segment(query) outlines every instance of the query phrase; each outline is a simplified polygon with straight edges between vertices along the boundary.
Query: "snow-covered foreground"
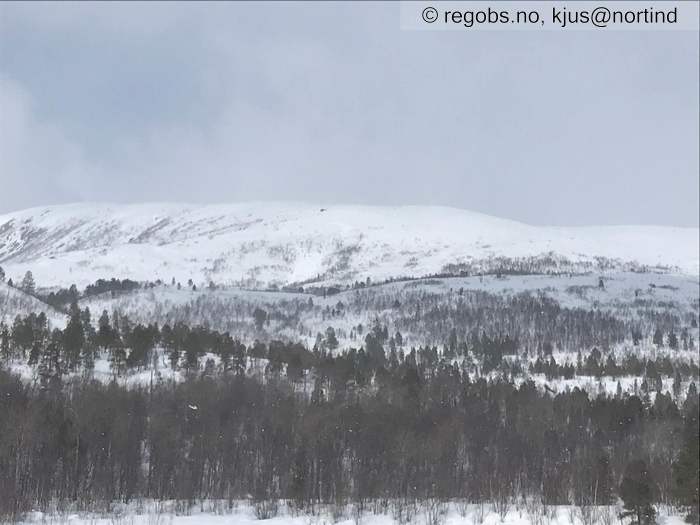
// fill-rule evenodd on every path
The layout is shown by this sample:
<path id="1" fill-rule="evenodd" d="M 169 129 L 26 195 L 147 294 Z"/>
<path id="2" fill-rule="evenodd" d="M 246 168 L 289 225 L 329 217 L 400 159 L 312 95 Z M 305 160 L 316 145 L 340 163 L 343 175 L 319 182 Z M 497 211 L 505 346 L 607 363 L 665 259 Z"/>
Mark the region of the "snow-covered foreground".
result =
<path id="1" fill-rule="evenodd" d="M 617 506 L 580 508 L 575 506 L 557 506 L 511 505 L 507 511 L 497 512 L 491 503 L 471 504 L 463 502 L 444 502 L 432 501 L 412 504 L 389 502 L 385 505 L 371 504 L 361 512 L 353 505 L 338 507 L 320 505 L 311 510 L 298 511 L 281 502 L 271 514 L 268 505 L 263 508 L 246 502 L 235 502 L 231 508 L 226 502 L 210 501 L 189 508 L 169 502 L 143 505 L 116 505 L 111 513 L 72 512 L 68 510 L 47 513 L 33 512 L 17 523 L 21 525 L 183 525 L 250 525 L 264 523 L 271 525 L 387 525 L 397 523 L 404 525 L 449 525 L 453 524 L 478 525 L 609 525 L 622 523 L 618 517 L 621 507 Z M 659 509 L 657 519 L 658 525 L 680 525 L 684 523 L 682 515 L 673 509 Z"/>
<path id="2" fill-rule="evenodd" d="M 409 206 L 400 207 L 322 206 L 296 203 L 247 203 L 219 205 L 143 204 L 134 205 L 80 204 L 35 208 L 0 216 L 0 261 L 10 278 L 17 279 L 30 269 L 40 286 L 84 286 L 100 278 L 128 278 L 140 281 L 175 280 L 183 282 L 235 284 L 258 287 L 273 283 L 350 283 L 371 278 L 374 282 L 403 276 L 423 276 L 446 272 L 495 270 L 504 264 L 500 258 L 514 259 L 549 271 L 604 270 L 614 267 L 660 267 L 694 276 L 698 275 L 698 229 L 644 226 L 586 227 L 538 227 L 454 208 Z"/>

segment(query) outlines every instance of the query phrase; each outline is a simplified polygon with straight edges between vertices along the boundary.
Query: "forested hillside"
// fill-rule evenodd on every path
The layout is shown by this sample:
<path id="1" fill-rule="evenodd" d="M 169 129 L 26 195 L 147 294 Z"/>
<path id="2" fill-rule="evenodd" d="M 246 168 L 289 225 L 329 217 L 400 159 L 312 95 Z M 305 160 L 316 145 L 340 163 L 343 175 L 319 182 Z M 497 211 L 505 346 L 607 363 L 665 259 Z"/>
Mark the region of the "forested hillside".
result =
<path id="1" fill-rule="evenodd" d="M 183 514 L 209 505 L 224 513 L 248 507 L 256 519 L 298 515 L 330 516 L 333 522 L 382 515 L 402 524 L 421 520 L 437 525 L 456 515 L 475 523 L 520 519 L 532 525 L 561 524 L 560 513 L 567 509 L 566 524 L 612 524 L 618 518 L 651 523 L 658 512 L 686 515 L 697 524 L 699 282 L 683 231 L 539 229 L 455 211 L 441 215 L 442 233 L 433 235 L 412 223 L 435 218 L 430 209 L 394 209 L 386 225 L 374 231 L 354 208 L 267 207 L 259 218 L 246 208 L 161 207 L 136 209 L 51 208 L 8 219 L 2 229 L 0 287 L 0 519 L 25 522 L 38 512 L 114 516 L 115 504 L 138 509 L 149 505 Z M 662 252 L 615 244 L 621 240 L 656 241 L 663 235 Z M 459 224 L 482 227 L 479 235 L 455 233 Z"/>

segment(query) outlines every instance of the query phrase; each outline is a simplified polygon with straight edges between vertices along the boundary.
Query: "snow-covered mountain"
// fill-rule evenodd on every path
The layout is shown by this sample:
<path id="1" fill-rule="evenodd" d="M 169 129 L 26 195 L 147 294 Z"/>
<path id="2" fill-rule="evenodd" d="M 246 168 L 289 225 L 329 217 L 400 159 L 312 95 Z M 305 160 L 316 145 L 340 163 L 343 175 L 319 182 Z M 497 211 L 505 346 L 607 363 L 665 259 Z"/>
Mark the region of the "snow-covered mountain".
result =
<path id="1" fill-rule="evenodd" d="M 103 204 L 79 204 L 34 208 L 0 216 L 0 265 L 15 280 L 31 269 L 39 286 L 87 285 L 99 278 L 130 278 L 136 280 L 193 281 L 198 284 L 208 282 L 255 287 L 296 283 L 341 283 L 446 273 L 472 272 L 513 265 L 549 271 L 603 270 L 621 267 L 636 270 L 646 266 L 697 276 L 699 271 L 699 229 L 643 226 L 587 227 L 538 227 L 453 208 L 408 206 L 402 207 L 328 206 L 288 203 L 248 203 L 225 205 L 150 204 L 127 205 Z"/>

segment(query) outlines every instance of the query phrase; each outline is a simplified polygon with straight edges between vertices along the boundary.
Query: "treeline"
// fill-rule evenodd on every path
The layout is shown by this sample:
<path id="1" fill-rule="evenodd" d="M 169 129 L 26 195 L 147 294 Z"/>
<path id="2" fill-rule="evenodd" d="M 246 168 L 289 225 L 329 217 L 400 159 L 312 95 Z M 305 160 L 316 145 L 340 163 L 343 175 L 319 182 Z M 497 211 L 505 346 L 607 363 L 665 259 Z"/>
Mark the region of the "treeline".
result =
<path id="1" fill-rule="evenodd" d="M 109 280 L 99 279 L 94 283 L 86 286 L 82 294 L 74 284 L 67 288 L 61 288 L 45 293 L 32 292 L 37 298 L 57 309 L 61 309 L 83 298 L 99 295 L 105 293 L 110 293 L 113 295 L 117 293 L 125 293 L 140 288 L 141 284 L 135 281 L 128 279 L 118 279 L 112 278 Z M 145 285 L 149 286 L 150 282 Z M 31 272 L 26 273 L 31 274 Z"/>
<path id="2" fill-rule="evenodd" d="M 667 356 L 642 359 L 633 354 L 626 355 L 618 362 L 613 352 L 604 357 L 597 348 L 593 348 L 585 358 L 578 352 L 576 363 L 567 362 L 559 364 L 553 356 L 540 356 L 527 367 L 532 374 L 544 374 L 546 378 L 550 380 L 558 378 L 572 379 L 578 376 L 590 376 L 598 378 L 606 377 L 635 376 L 643 379 L 641 387 L 644 392 L 652 391 L 662 391 L 662 381 L 665 376 L 674 378 L 674 393 L 679 392 L 682 381 L 688 378 L 697 378 L 700 372 L 698 364 L 693 361 L 689 362 L 672 360 Z"/>
<path id="3" fill-rule="evenodd" d="M 518 340 L 506 335 L 491 337 L 483 333 L 472 332 L 466 341 L 459 341 L 454 328 L 443 345 L 406 347 L 400 332 L 391 333 L 377 321 L 368 329 L 359 325 L 352 330 L 362 337 L 357 348 L 341 349 L 333 327 L 318 335 L 311 350 L 299 343 L 274 340 L 246 345 L 226 332 L 220 332 L 204 325 L 189 326 L 182 322 L 163 325 L 134 323 L 127 317 L 114 312 L 111 317 L 105 310 L 94 324 L 89 308 L 80 309 L 74 301 L 69 310 L 69 319 L 64 329 L 51 329 L 44 313 L 16 317 L 11 327 L 0 322 L 0 360 L 6 363 L 19 360 L 37 368 L 43 382 L 78 371 L 90 374 L 97 358 L 107 358 L 115 377 L 132 370 L 154 369 L 167 362 L 172 370 L 198 371 L 203 361 L 211 373 L 250 371 L 251 365 L 262 365 L 266 373 L 284 373 L 292 380 L 304 381 L 322 372 L 323 363 L 332 352 L 336 363 L 347 362 L 340 369 L 349 371 L 346 380 L 362 385 L 372 376 L 412 359 L 422 371 L 431 371 L 442 363 L 457 364 L 462 372 L 474 378 L 495 373 L 515 378 L 526 372 L 545 375 L 547 380 L 580 376 L 607 377 L 635 376 L 641 379 L 641 393 L 663 392 L 663 377 L 673 378 L 673 395 L 678 398 L 681 394 L 682 382 L 698 378 L 698 363 L 661 357 L 641 359 L 634 355 L 626 355 L 618 362 L 613 351 L 604 353 L 594 347 L 585 357 L 579 351 L 576 363 L 557 363 L 550 342 L 540 343 L 535 350 L 522 349 Z M 269 314 L 257 307 L 250 315 L 260 330 L 269 319 Z"/>
<path id="4" fill-rule="evenodd" d="M 683 506 L 691 512 L 698 504 L 698 396 L 694 384 L 680 406 L 669 396 L 658 394 L 652 404 L 634 395 L 592 398 L 578 388 L 551 397 L 528 382 L 518 387 L 505 380 L 472 379 L 444 360 L 426 368 L 408 355 L 403 361 L 374 367 L 363 382 L 351 381 L 350 358 L 324 355 L 310 392 L 305 393 L 286 375 L 270 372 L 266 381 L 249 378 L 239 368 L 218 376 L 192 372 L 183 383 L 166 383 L 130 388 L 84 380 L 31 385 L 0 369 L 0 518 L 17 519 L 25 512 L 68 503 L 81 510 L 107 510 L 114 501 L 130 502 L 141 498 L 174 499 L 190 504 L 209 498 L 232 500 L 251 497 L 259 506 L 284 498 L 300 509 L 319 503 L 366 505 L 369 501 L 406 501 L 459 498 L 472 502 L 490 502 L 503 516 L 516 501 L 535 501 L 545 505 L 573 504 L 583 507 L 610 504 L 620 495 L 633 515 L 652 516 L 655 503 Z"/>

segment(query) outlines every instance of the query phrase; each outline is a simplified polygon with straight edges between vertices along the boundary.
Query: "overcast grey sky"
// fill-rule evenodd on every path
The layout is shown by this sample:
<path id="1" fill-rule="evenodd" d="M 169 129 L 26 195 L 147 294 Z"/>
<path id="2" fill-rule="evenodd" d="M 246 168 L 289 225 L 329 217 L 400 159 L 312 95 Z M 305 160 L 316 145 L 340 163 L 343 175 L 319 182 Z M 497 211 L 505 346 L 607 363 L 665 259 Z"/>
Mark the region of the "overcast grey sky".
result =
<path id="1" fill-rule="evenodd" d="M 412 32 L 399 30 L 399 4 L 298 4 L 278 2 L 266 4 L 116 4 L 0 4 L 0 213 L 31 206 L 78 201 L 192 201 L 299 200 L 328 203 L 451 205 L 536 224 L 655 224 L 697 226 L 699 201 L 698 33 L 653 31 L 597 32 Z"/>

